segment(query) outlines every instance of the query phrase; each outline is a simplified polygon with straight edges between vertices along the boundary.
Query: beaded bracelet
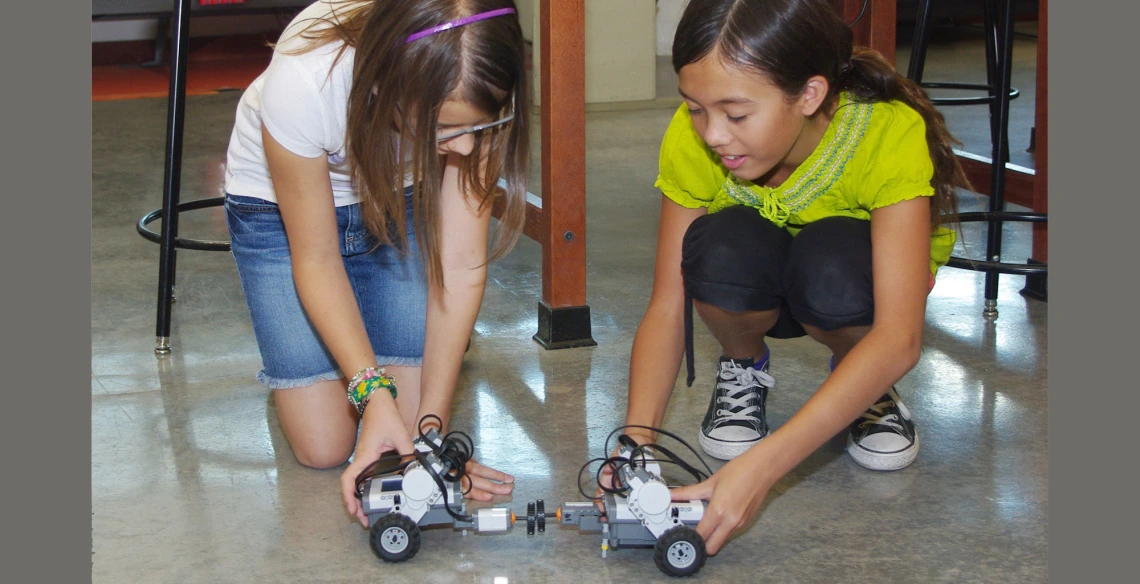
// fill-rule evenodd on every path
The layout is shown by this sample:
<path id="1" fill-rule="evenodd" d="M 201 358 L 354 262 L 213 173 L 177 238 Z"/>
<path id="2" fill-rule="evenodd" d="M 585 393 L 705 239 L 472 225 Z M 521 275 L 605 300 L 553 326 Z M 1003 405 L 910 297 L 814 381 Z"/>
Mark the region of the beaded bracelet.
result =
<path id="1" fill-rule="evenodd" d="M 375 367 L 368 367 L 357 373 L 348 384 L 347 393 L 349 401 L 357 410 L 361 416 L 370 400 L 372 392 L 378 388 L 386 388 L 395 400 L 397 391 L 394 379 L 391 375 L 387 374 L 384 369 Z"/>

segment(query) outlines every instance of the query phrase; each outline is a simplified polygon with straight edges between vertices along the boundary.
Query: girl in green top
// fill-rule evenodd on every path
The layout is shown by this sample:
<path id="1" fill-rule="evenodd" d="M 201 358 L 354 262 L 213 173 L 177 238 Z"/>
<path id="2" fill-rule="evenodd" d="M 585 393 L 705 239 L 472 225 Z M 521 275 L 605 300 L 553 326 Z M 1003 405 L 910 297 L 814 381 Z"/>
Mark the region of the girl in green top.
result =
<path id="1" fill-rule="evenodd" d="M 692 383 L 691 323 L 686 305 L 689 301 L 724 349 L 709 406 L 700 430 L 700 444 L 708 454 L 730 461 L 705 482 L 673 490 L 674 500 L 706 499 L 710 502 L 698 529 L 710 553 L 716 553 L 733 532 L 750 521 L 775 482 L 839 431 L 848 430 L 848 452 L 863 466 L 884 471 L 912 463 L 920 445 L 911 417 L 893 386 L 919 359 L 926 299 L 938 267 L 946 263 L 954 242 L 955 187 L 968 187 L 943 120 L 917 85 L 901 76 L 876 52 L 852 47 L 852 33 L 826 0 L 691 0 L 683 15 L 673 45 L 673 62 L 685 102 L 676 113 L 662 143 L 658 186 L 663 192 L 653 290 L 632 349 L 627 424 L 660 427 L 686 346 Z M 768 338 L 791 338 L 807 334 L 833 351 L 832 374 L 785 425 L 770 433 L 764 417 L 766 393 L 776 382 L 768 373 Z M 652 432 L 629 432 L 640 444 L 654 441 Z"/>

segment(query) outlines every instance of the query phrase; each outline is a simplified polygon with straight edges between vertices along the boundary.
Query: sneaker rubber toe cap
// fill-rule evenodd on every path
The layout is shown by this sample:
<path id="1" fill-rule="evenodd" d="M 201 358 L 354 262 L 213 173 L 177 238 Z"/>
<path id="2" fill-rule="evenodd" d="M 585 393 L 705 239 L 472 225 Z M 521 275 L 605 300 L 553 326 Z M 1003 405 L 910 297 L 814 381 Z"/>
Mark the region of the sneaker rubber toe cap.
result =
<path id="1" fill-rule="evenodd" d="M 714 440 L 725 442 L 751 442 L 756 441 L 763 437 L 760 433 L 750 427 L 731 425 L 725 425 L 713 429 L 707 433 L 708 437 Z"/>
<path id="2" fill-rule="evenodd" d="M 865 437 L 859 442 L 858 447 L 874 453 L 890 454 L 900 452 L 912 446 L 911 441 L 899 434 L 891 432 L 879 432 Z"/>

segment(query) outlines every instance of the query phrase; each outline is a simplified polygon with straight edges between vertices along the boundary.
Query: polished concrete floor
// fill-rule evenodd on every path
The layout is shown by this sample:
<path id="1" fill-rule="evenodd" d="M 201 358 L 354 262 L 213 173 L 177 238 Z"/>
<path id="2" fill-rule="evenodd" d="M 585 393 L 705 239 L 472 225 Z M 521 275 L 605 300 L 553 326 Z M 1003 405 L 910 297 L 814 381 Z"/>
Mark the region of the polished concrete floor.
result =
<path id="1" fill-rule="evenodd" d="M 466 535 L 446 529 L 426 531 L 419 554 L 407 564 L 383 564 L 370 552 L 367 532 L 341 512 L 337 470 L 309 470 L 296 462 L 282 436 L 268 391 L 253 380 L 260 362 L 232 259 L 226 253 L 181 251 L 170 357 L 153 355 L 158 247 L 135 234 L 136 220 L 161 203 L 165 100 L 93 103 L 92 481 L 93 575 L 95 582 L 635 582 L 668 580 L 654 567 L 651 550 L 622 549 L 600 558 L 598 536 L 555 526 L 543 534 Z M 982 275 L 944 268 L 929 300 L 924 357 L 898 388 L 917 418 L 923 450 L 911 468 L 889 474 L 864 470 L 846 456 L 838 439 L 816 452 L 774 488 L 755 524 L 707 563 L 698 578 L 712 582 L 1029 582 L 1047 579 L 1047 304 L 1019 296 L 1022 277 L 1001 277 L 998 320 L 982 320 Z M 516 476 L 515 495 L 495 502 L 523 513 L 528 502 L 543 498 L 549 507 L 581 499 L 574 482 L 583 462 L 601 453 L 604 436 L 623 420 L 631 340 L 649 295 L 659 195 L 653 188 L 659 140 L 671 115 L 666 109 L 590 113 L 587 119 L 588 300 L 597 347 L 547 352 L 532 340 L 541 285 L 539 245 L 524 239 L 506 259 L 492 266 L 486 296 L 455 396 L 453 426 L 473 436 L 479 460 Z M 224 154 L 238 93 L 189 99 L 182 194 L 185 201 L 220 194 Z M 769 421 L 777 427 L 794 413 L 826 376 L 828 352 L 809 340 L 773 341 L 772 372 L 779 384 L 769 397 Z M 719 348 L 703 326 L 697 325 L 698 382 L 690 390 L 679 380 L 664 426 L 695 442 Z M 183 215 L 183 236 L 225 238 L 223 215 L 213 209 Z M 1021 261 L 1029 255 L 1029 230 L 1012 225 L 1005 236 L 1007 261 Z M 986 126 L 981 112 L 958 123 L 964 130 Z M 965 236 L 974 254 L 983 235 L 971 225 Z M 934 60 L 964 71 L 950 52 Z M 964 194 L 964 206 L 980 205 L 978 198 Z"/>

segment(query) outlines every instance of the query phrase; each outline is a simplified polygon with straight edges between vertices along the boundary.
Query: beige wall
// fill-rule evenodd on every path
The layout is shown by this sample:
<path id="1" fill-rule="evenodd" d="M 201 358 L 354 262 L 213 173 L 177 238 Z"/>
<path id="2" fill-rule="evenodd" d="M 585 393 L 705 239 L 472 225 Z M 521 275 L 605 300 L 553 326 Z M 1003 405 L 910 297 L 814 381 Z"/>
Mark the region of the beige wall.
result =
<path id="1" fill-rule="evenodd" d="M 656 27 L 657 13 L 655 0 L 585 0 L 586 22 L 586 103 L 606 103 L 655 99 L 656 59 Z M 535 60 L 535 73 L 539 68 L 540 57 L 538 0 L 516 0 L 522 18 L 530 17 L 530 39 L 534 40 Z M 536 74 L 534 91 L 537 99 L 539 91 L 538 79 Z M 524 19 L 524 34 L 528 33 Z"/>
<path id="2" fill-rule="evenodd" d="M 671 55 L 673 39 L 680 19 L 687 0 L 657 0 L 657 30 L 656 34 L 658 55 Z"/>
<path id="3" fill-rule="evenodd" d="M 538 19 L 537 9 L 538 11 L 537 0 L 515 0 L 524 37 L 528 41 L 534 41 L 534 31 L 537 27 Z"/>

